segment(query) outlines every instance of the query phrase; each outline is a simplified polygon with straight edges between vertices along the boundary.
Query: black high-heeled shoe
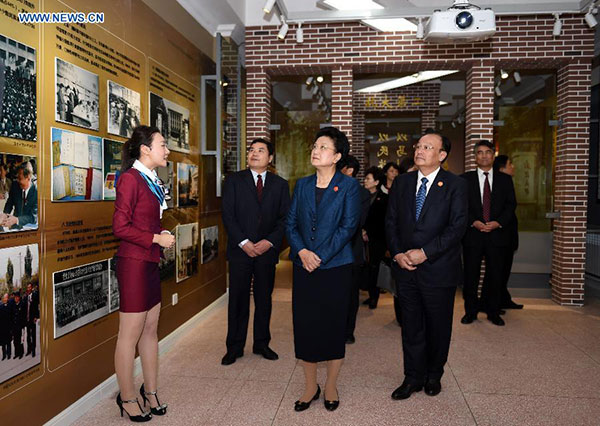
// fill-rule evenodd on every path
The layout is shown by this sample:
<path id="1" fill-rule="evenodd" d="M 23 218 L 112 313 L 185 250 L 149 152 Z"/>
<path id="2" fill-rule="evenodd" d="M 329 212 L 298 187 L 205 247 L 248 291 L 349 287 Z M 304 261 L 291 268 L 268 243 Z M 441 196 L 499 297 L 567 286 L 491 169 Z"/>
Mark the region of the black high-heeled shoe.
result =
<path id="1" fill-rule="evenodd" d="M 336 388 L 336 392 L 338 395 L 338 400 L 328 400 L 324 399 L 324 405 L 326 409 L 330 411 L 334 411 L 338 408 L 339 404 L 339 394 Z"/>
<path id="2" fill-rule="evenodd" d="M 313 401 L 318 399 L 320 395 L 321 391 L 320 387 L 318 384 L 317 389 L 317 390 L 315 394 L 311 400 L 307 402 L 304 402 L 299 400 L 295 401 L 295 404 L 294 409 L 299 412 L 308 409 Z"/>
<path id="3" fill-rule="evenodd" d="M 119 393 L 116 398 L 116 402 L 119 407 L 122 418 L 124 411 L 128 415 L 129 419 L 133 422 L 144 422 L 151 421 L 152 417 L 151 413 L 143 411 L 141 406 L 137 398 L 132 400 L 121 400 L 121 394 Z M 137 403 L 140 410 L 143 413 L 139 415 L 130 415 L 127 411 L 123 406 L 124 403 Z"/>
<path id="4" fill-rule="evenodd" d="M 147 396 L 154 396 L 156 399 L 156 401 L 159 405 L 156 407 L 150 407 L 151 413 L 158 416 L 166 415 L 168 404 L 160 404 L 156 391 L 152 392 L 146 392 L 144 388 L 144 384 L 142 384 L 140 389 L 140 393 L 143 399 L 144 407 L 146 406 L 146 401 L 150 405 L 149 400 L 148 400 Z"/>

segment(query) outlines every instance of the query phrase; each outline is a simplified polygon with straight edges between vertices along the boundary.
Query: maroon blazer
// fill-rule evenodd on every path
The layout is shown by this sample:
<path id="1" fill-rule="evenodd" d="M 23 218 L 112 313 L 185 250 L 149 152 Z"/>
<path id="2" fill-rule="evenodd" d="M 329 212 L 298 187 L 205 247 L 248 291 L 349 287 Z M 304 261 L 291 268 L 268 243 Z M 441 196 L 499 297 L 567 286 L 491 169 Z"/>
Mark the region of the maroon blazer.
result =
<path id="1" fill-rule="evenodd" d="M 116 256 L 125 257 L 159 263 L 160 258 L 160 246 L 152 241 L 155 234 L 160 234 L 163 229 L 160 223 L 160 207 L 156 196 L 152 192 L 138 170 L 131 168 L 119 176 L 116 187 L 116 193 L 115 210 L 113 216 L 113 234 L 121 240 Z"/>

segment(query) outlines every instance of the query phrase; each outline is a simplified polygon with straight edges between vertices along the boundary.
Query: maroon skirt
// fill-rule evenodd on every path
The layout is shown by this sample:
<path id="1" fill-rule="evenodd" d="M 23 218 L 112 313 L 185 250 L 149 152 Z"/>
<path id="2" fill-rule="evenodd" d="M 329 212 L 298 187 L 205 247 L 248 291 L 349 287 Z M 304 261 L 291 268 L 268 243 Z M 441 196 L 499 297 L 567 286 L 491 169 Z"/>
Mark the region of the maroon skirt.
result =
<path id="1" fill-rule="evenodd" d="M 141 260 L 125 257 L 118 257 L 116 267 L 116 273 L 119 286 L 120 298 L 120 312 L 130 313 L 147 311 L 156 305 L 161 302 L 161 294 L 160 277 L 158 263 Z"/>

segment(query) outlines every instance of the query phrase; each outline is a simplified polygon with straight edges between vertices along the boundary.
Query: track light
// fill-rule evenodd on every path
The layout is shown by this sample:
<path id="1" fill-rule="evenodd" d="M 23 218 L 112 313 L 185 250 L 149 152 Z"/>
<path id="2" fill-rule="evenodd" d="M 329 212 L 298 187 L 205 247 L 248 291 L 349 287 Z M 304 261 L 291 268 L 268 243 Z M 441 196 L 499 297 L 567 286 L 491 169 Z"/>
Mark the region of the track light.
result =
<path id="1" fill-rule="evenodd" d="M 456 124 L 455 121 L 452 121 L 451 124 L 452 127 L 455 128 L 456 128 Z"/>
<path id="2" fill-rule="evenodd" d="M 298 23 L 298 26 L 296 32 L 296 42 L 299 43 L 303 43 L 303 30 L 301 26 L 301 23 Z"/>
<path id="3" fill-rule="evenodd" d="M 269 14 L 271 11 L 274 5 L 276 0 L 266 0 L 266 2 L 263 8 L 263 11 L 267 14 Z"/>
<path id="4" fill-rule="evenodd" d="M 307 86 L 310 86 L 311 85 L 313 81 L 313 77 L 311 76 L 309 76 L 306 80 L 306 82 L 305 82 Z"/>
<path id="5" fill-rule="evenodd" d="M 316 80 L 318 83 L 322 83 L 324 80 L 323 76 L 319 75 L 320 76 L 317 76 Z"/>
<path id="6" fill-rule="evenodd" d="M 521 77 L 519 72 L 518 71 L 514 71 L 513 74 L 513 76 L 515 83 L 519 84 L 521 81 Z"/>
<path id="7" fill-rule="evenodd" d="M 597 26 L 598 22 L 594 16 L 594 15 L 597 11 L 594 7 L 594 2 L 592 2 L 587 13 L 585 15 L 585 20 L 588 25 L 590 28 L 594 28 Z"/>
<path id="8" fill-rule="evenodd" d="M 289 26 L 285 20 L 283 16 L 281 16 L 282 25 L 281 26 L 278 34 L 278 38 L 283 40 L 287 34 L 288 30 L 289 30 Z"/>
<path id="9" fill-rule="evenodd" d="M 314 85 L 312 90 L 312 94 L 315 95 L 316 95 L 319 90 L 319 87 L 316 85 Z"/>
<path id="10" fill-rule="evenodd" d="M 424 28 L 422 20 L 422 18 L 418 18 L 418 22 L 417 26 L 416 37 L 418 39 L 423 39 L 424 37 Z"/>
<path id="11" fill-rule="evenodd" d="M 499 97 L 503 96 L 501 91 L 500 86 L 496 86 L 495 89 L 495 94 Z"/>
<path id="12" fill-rule="evenodd" d="M 555 20 L 553 28 L 553 36 L 559 36 L 561 33 L 562 26 L 562 22 L 560 18 L 560 14 L 556 13 L 555 15 L 554 13 L 555 19 Z"/>
<path id="13" fill-rule="evenodd" d="M 504 70 L 501 69 L 500 74 L 501 74 L 501 78 L 503 79 L 507 79 L 509 76 L 508 72 Z"/>

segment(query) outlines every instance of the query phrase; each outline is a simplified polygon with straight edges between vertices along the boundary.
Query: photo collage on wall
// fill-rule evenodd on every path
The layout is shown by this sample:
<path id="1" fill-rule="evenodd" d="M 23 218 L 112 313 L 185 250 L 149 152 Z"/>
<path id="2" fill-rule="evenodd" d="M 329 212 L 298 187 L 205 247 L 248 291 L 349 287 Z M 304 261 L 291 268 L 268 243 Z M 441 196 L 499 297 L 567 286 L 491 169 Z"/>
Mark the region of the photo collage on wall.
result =
<path id="1" fill-rule="evenodd" d="M 141 98 L 139 93 L 118 84 L 112 81 L 108 80 L 107 84 L 108 88 L 108 122 L 107 127 L 109 133 L 127 138 L 131 137 L 134 128 L 140 125 Z"/>
<path id="2" fill-rule="evenodd" d="M 99 130 L 99 79 L 98 75 L 75 65 L 67 62 L 59 58 L 55 58 L 56 87 L 55 88 L 55 121 L 69 124 L 93 130 Z"/>
<path id="3" fill-rule="evenodd" d="M 149 95 L 150 100 L 149 104 L 150 112 L 150 125 L 158 128 L 161 133 L 166 139 L 169 150 L 190 153 L 190 117 L 189 110 L 171 101 L 151 92 Z"/>
<path id="4" fill-rule="evenodd" d="M 178 163 L 177 172 L 177 187 L 178 191 L 177 198 L 177 206 L 182 207 L 197 206 L 199 201 L 199 180 L 198 166 L 186 163 Z"/>
<path id="5" fill-rule="evenodd" d="M 194 275 L 198 270 L 198 223 L 197 222 L 177 226 L 175 234 L 176 238 L 176 282 L 178 283 Z"/>
<path id="6" fill-rule="evenodd" d="M 38 230 L 38 199 L 37 162 L 35 157 L 12 154 L 0 153 L 0 234 L 6 232 Z M 25 190 L 25 197 L 22 196 Z"/>
<path id="7" fill-rule="evenodd" d="M 0 249 L 0 343 L 2 354 L 0 361 L 0 383 L 5 381 L 40 363 L 40 299 L 39 276 L 39 257 L 38 244 L 24 245 Z"/>

